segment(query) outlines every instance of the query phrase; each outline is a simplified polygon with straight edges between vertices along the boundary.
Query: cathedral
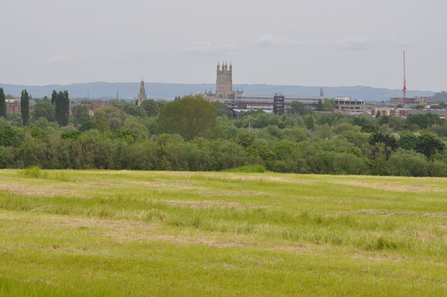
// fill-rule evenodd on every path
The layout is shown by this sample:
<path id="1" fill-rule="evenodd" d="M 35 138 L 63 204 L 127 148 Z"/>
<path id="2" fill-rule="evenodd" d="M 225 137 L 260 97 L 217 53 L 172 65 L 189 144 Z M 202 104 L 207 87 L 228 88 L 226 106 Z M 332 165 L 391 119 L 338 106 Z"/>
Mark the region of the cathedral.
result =
<path id="1" fill-rule="evenodd" d="M 146 100 L 147 100 L 147 98 L 145 90 L 144 82 L 142 79 L 140 86 L 140 95 L 139 93 L 138 98 L 136 102 L 136 105 L 141 106 L 142 102 Z"/>
<path id="2" fill-rule="evenodd" d="M 223 102 L 226 99 L 234 99 L 236 94 L 242 94 L 243 92 L 238 90 L 234 91 L 233 89 L 232 76 L 232 65 L 227 65 L 227 63 L 223 63 L 221 66 L 218 62 L 217 66 L 216 81 L 216 91 L 214 94 L 211 90 L 204 92 L 203 97 L 211 101 L 219 101 Z"/>

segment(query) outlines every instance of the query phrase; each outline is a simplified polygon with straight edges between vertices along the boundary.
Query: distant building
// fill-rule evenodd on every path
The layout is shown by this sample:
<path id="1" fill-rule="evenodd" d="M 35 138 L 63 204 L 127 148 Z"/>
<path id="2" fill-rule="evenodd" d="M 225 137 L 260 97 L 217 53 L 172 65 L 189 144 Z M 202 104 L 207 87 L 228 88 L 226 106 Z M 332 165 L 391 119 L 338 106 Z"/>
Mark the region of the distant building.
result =
<path id="1" fill-rule="evenodd" d="M 438 115 L 441 118 L 446 118 L 447 114 L 447 110 L 445 109 L 426 109 L 422 110 L 416 109 L 411 109 L 409 112 L 410 115 L 414 115 L 425 114 L 430 113 Z"/>
<path id="2" fill-rule="evenodd" d="M 6 104 L 7 112 L 14 113 L 21 113 L 21 99 L 6 99 Z M 34 110 L 36 103 L 34 100 L 29 100 L 29 109 L 30 111 Z"/>
<path id="3" fill-rule="evenodd" d="M 390 102 L 397 105 L 397 104 L 401 104 L 404 106 L 427 105 L 428 99 L 427 97 L 391 97 L 390 100 Z"/>
<path id="4" fill-rule="evenodd" d="M 372 108 L 370 111 L 370 116 L 375 116 L 379 110 L 380 114 L 386 116 L 395 116 L 403 118 L 407 118 L 409 114 L 410 115 L 414 115 L 425 114 L 430 113 L 438 115 L 441 118 L 447 118 L 447 110 L 445 109 L 423 109 L 401 108 L 395 108 L 380 107 L 376 108 Z"/>
<path id="5" fill-rule="evenodd" d="M 319 100 L 324 100 L 324 97 L 318 96 L 287 95 L 285 95 L 278 93 L 274 95 L 250 94 L 237 94 L 234 99 L 227 99 L 223 102 L 230 106 L 230 108 L 246 110 L 256 110 L 261 109 L 267 112 L 274 112 L 274 96 L 282 96 L 284 99 L 284 108 L 287 108 L 294 101 L 298 101 L 310 107 L 315 110 Z"/>
<path id="6" fill-rule="evenodd" d="M 140 92 L 138 96 L 138 98 L 136 102 L 137 105 L 140 106 L 141 106 L 142 102 L 146 100 L 147 100 L 147 98 L 145 90 L 144 82 L 142 79 L 140 86 Z"/>
<path id="7" fill-rule="evenodd" d="M 352 100 L 352 98 L 347 96 L 339 96 L 335 98 L 336 109 L 340 112 L 345 114 L 356 115 L 365 113 L 367 110 L 372 108 L 375 106 L 372 104 L 367 104 L 362 100 Z"/>
<path id="8" fill-rule="evenodd" d="M 94 101 L 94 102 L 88 105 L 89 109 L 93 111 L 99 108 L 105 108 L 112 107 L 112 105 L 111 104 L 100 101 Z"/>
<path id="9" fill-rule="evenodd" d="M 285 103 L 285 99 L 284 95 L 280 94 L 275 94 L 274 99 L 274 107 L 273 111 L 276 115 L 280 115 L 284 114 Z"/>

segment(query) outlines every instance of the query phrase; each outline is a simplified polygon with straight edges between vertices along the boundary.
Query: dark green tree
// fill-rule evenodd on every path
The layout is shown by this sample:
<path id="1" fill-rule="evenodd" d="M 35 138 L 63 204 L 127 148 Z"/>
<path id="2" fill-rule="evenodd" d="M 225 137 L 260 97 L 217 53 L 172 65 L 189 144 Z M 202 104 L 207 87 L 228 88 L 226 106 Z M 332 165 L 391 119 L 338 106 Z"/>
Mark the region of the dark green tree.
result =
<path id="1" fill-rule="evenodd" d="M 51 102 L 52 104 L 56 104 L 57 99 L 58 95 L 57 91 L 55 90 L 53 90 L 51 98 Z"/>
<path id="2" fill-rule="evenodd" d="M 0 88 L 0 117 L 4 117 L 5 119 L 6 115 L 7 108 L 6 105 L 6 100 L 3 88 Z"/>
<path id="3" fill-rule="evenodd" d="M 406 124 L 410 126 L 414 124 L 417 124 L 421 129 L 425 129 L 434 125 L 438 125 L 441 124 L 441 120 L 438 115 L 429 112 L 425 114 L 419 114 L 415 115 L 409 114 L 407 118 Z"/>
<path id="4" fill-rule="evenodd" d="M 156 102 L 158 106 L 159 110 L 161 110 L 168 102 L 166 100 L 160 99 L 161 100 L 157 100 Z"/>
<path id="5" fill-rule="evenodd" d="M 74 106 L 72 109 L 73 118 L 75 126 L 76 125 L 81 125 L 86 122 L 89 121 L 90 121 L 91 117 L 89 113 L 89 108 L 84 104 L 81 104 Z"/>
<path id="6" fill-rule="evenodd" d="M 124 109 L 125 113 L 126 113 L 132 116 L 141 117 L 147 117 L 147 115 L 145 109 L 141 106 L 129 104 L 127 105 L 126 105 Z M 144 102 L 148 100 L 143 101 Z"/>
<path id="7" fill-rule="evenodd" d="M 56 120 L 60 126 L 66 126 L 68 125 L 69 115 L 69 95 L 67 90 L 65 90 L 65 91 L 57 93 L 55 104 L 56 104 L 55 110 L 55 114 Z M 53 91 L 53 95 L 54 95 L 55 91 Z M 53 100 L 53 96 L 52 97 L 52 102 Z"/>
<path id="8" fill-rule="evenodd" d="M 83 123 L 79 126 L 78 130 L 81 131 L 87 131 L 92 129 L 96 129 L 96 126 L 94 122 L 90 121 L 87 121 Z"/>
<path id="9" fill-rule="evenodd" d="M 153 100 L 151 99 L 147 99 L 149 100 L 144 100 L 141 105 L 141 106 L 145 111 L 148 117 L 153 117 L 157 115 L 159 111 L 159 107 L 157 103 Z"/>
<path id="10" fill-rule="evenodd" d="M 225 104 L 221 102 L 215 101 L 211 103 L 216 107 L 217 113 L 218 116 L 222 116 L 225 115 L 229 118 L 233 118 L 233 112 L 229 109 L 228 105 Z"/>
<path id="11" fill-rule="evenodd" d="M 20 138 L 19 133 L 3 120 L 0 120 L 0 147 L 3 146 L 8 146 L 13 145 L 19 142 Z"/>
<path id="12" fill-rule="evenodd" d="M 42 117 L 46 118 L 49 122 L 54 122 L 55 120 L 55 108 L 54 106 L 49 99 L 45 99 L 47 100 L 42 100 L 37 103 L 34 107 L 34 112 L 33 110 L 32 115 L 33 121 L 35 121 Z"/>
<path id="13" fill-rule="evenodd" d="M 246 133 L 242 133 L 238 135 L 237 135 L 234 141 L 245 148 L 249 147 L 254 145 L 255 138 L 254 135 Z"/>
<path id="14" fill-rule="evenodd" d="M 309 130 L 314 128 L 314 126 L 315 122 L 313 117 L 314 116 L 310 115 L 306 118 L 305 123 L 306 126 L 308 130 L 309 128 Z"/>
<path id="15" fill-rule="evenodd" d="M 397 143 L 396 138 L 393 137 L 389 135 L 385 135 L 379 132 L 373 134 L 372 135 L 371 133 L 369 143 L 376 148 L 379 148 L 378 144 L 380 144 L 383 146 L 380 150 L 380 154 L 384 155 L 385 159 L 388 160 L 391 155 L 391 154 L 397 147 Z M 374 152 L 377 156 L 378 150 Z"/>
<path id="16" fill-rule="evenodd" d="M 293 101 L 290 105 L 290 107 L 287 111 L 289 112 L 287 113 L 302 115 L 312 114 L 313 112 L 312 108 L 302 103 L 297 101 Z"/>
<path id="17" fill-rule="evenodd" d="M 318 102 L 316 109 L 318 111 L 324 111 L 324 105 L 321 99 L 319 99 Z"/>
<path id="18" fill-rule="evenodd" d="M 417 145 L 416 147 L 416 151 L 423 154 L 428 158 L 430 158 L 437 153 L 441 153 L 445 150 L 446 146 L 442 141 L 442 140 L 429 133 L 425 133 L 419 136 L 418 137 Z"/>
<path id="19" fill-rule="evenodd" d="M 416 150 L 416 149 L 418 142 L 418 138 L 415 134 L 411 133 L 407 133 L 407 134 L 401 136 L 400 139 L 397 140 L 397 146 L 400 148 L 407 150 Z"/>
<path id="20" fill-rule="evenodd" d="M 372 124 L 368 124 L 370 123 L 363 125 L 361 131 L 361 132 L 370 133 L 374 133 L 378 132 L 378 129 L 376 125 Z"/>
<path id="21" fill-rule="evenodd" d="M 29 97 L 28 93 L 25 88 L 25 90 L 22 91 L 21 98 L 21 113 L 23 126 L 25 126 L 28 124 L 29 118 Z"/>
<path id="22" fill-rule="evenodd" d="M 168 102 L 160 112 L 157 119 L 157 132 L 160 133 L 179 134 L 187 140 L 191 140 L 198 136 L 208 137 L 212 138 L 215 134 L 217 130 L 217 114 L 215 106 L 210 102 L 199 96 L 186 96 L 179 100 Z"/>

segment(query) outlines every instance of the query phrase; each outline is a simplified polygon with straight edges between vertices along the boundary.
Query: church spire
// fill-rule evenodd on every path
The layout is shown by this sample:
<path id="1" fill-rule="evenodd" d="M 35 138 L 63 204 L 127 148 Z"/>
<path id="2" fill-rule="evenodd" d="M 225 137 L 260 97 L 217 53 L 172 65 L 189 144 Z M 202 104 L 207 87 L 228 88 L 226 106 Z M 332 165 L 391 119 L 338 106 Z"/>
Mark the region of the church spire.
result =
<path id="1" fill-rule="evenodd" d="M 140 86 L 140 95 L 145 95 L 145 91 L 144 80 L 142 79 Z"/>
<path id="2" fill-rule="evenodd" d="M 140 95 L 139 93 L 138 98 L 136 103 L 139 107 L 143 101 L 147 100 L 146 92 L 145 91 L 144 80 L 142 79 L 140 86 Z"/>

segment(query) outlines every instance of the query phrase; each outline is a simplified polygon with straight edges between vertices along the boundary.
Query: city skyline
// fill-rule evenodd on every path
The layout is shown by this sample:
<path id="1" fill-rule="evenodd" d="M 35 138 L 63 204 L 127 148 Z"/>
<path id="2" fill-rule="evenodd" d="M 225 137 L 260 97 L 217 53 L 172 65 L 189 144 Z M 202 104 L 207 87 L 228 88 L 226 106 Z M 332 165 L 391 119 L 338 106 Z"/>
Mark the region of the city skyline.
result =
<path id="1" fill-rule="evenodd" d="M 369 2 L 345 0 L 338 1 L 318 0 L 308 3 L 284 0 L 273 4 L 262 0 L 253 5 L 248 1 L 173 0 L 164 2 L 148 1 L 89 1 L 83 0 L 71 3 L 48 0 L 37 2 L 25 0 L 2 4 L 7 14 L 0 19 L 0 35 L 4 45 L 0 59 L 0 84 L 43 85 L 97 82 L 131 82 L 143 77 L 146 82 L 179 83 L 194 84 L 215 82 L 215 64 L 230 61 L 234 68 L 233 83 L 238 84 L 255 84 L 321 86 L 368 86 L 379 88 L 399 89 L 403 87 L 402 52 L 406 51 L 407 89 L 437 92 L 447 90 L 446 69 L 447 56 L 442 52 L 447 46 L 447 40 L 442 38 L 447 20 L 443 15 L 447 4 L 439 0 L 431 0 L 424 2 L 398 0 Z"/>

